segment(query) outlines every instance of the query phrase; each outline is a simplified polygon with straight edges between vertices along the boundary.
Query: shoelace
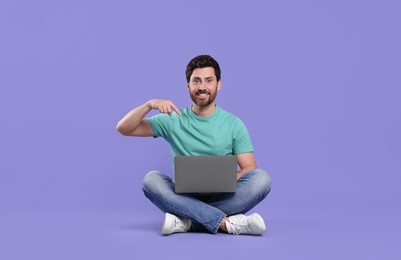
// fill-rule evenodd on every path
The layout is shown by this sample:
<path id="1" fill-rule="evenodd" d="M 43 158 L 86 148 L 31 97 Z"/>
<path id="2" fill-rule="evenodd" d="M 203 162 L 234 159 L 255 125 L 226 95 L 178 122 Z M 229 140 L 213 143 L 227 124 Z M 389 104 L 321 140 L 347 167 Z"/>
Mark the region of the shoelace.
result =
<path id="1" fill-rule="evenodd" d="M 241 225 L 235 224 L 229 221 L 228 222 L 230 226 L 230 230 L 231 229 L 234 235 L 236 235 L 244 233 L 248 233 L 250 231 L 249 229 L 249 225 Z"/>
<path id="2" fill-rule="evenodd" d="M 174 219 L 174 228 L 172 229 L 176 229 L 177 227 L 183 230 L 185 230 L 185 223 L 181 221 L 177 221 L 177 219 Z"/>

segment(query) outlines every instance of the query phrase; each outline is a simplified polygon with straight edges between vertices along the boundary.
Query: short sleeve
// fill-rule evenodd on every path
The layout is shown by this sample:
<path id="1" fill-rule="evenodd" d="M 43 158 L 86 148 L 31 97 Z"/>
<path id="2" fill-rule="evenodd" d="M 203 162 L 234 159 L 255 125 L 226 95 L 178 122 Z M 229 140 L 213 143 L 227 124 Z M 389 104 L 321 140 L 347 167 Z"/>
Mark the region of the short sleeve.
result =
<path id="1" fill-rule="evenodd" d="M 244 123 L 238 117 L 234 126 L 233 143 L 233 154 L 239 154 L 248 152 L 252 152 L 254 151 L 250 136 L 249 135 L 248 131 Z"/>
<path id="2" fill-rule="evenodd" d="M 170 120 L 169 119 L 169 115 L 165 114 L 158 114 L 146 119 L 151 127 L 155 138 L 158 137 L 166 137 L 169 131 L 169 124 Z"/>

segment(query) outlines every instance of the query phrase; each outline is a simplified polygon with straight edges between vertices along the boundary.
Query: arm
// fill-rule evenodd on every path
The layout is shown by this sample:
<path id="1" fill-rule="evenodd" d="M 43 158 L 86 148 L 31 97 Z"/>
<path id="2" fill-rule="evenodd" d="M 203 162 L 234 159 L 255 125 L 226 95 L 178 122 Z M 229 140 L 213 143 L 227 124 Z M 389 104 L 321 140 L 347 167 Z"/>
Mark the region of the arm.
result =
<path id="1" fill-rule="evenodd" d="M 124 135 L 129 136 L 153 136 L 153 131 L 148 122 L 144 118 L 148 112 L 149 112 L 153 109 L 156 109 L 163 113 L 169 114 L 171 117 L 173 110 L 177 112 L 177 114 L 181 115 L 179 110 L 172 102 L 168 100 L 152 99 L 141 105 L 135 108 L 125 115 L 118 123 L 116 127 L 117 131 Z"/>
<path id="2" fill-rule="evenodd" d="M 237 154 L 237 162 L 241 169 L 237 174 L 237 180 L 241 178 L 242 175 L 249 171 L 257 168 L 256 163 L 253 152 L 249 152 L 247 153 Z"/>

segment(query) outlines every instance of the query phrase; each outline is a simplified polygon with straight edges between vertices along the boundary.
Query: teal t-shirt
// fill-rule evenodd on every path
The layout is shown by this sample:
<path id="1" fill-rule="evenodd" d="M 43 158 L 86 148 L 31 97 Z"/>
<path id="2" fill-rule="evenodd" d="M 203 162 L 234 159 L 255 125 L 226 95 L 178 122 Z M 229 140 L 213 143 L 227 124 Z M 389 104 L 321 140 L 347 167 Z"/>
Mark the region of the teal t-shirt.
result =
<path id="1" fill-rule="evenodd" d="M 181 110 L 181 117 L 175 112 L 170 116 L 166 114 L 158 114 L 147 119 L 154 133 L 154 137 L 163 137 L 170 145 L 173 158 L 178 155 L 192 156 L 205 155 L 229 155 L 249 152 L 253 152 L 253 146 L 249 135 L 245 125 L 239 118 L 217 106 L 215 112 L 211 115 L 207 117 L 200 117 L 193 112 L 191 106 Z"/>

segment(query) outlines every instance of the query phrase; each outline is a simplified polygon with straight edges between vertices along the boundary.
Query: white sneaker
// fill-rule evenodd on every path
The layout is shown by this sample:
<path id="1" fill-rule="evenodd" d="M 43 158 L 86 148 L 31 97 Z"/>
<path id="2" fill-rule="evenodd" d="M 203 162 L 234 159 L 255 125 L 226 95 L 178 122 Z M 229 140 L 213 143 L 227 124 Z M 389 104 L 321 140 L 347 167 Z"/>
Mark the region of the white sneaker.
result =
<path id="1" fill-rule="evenodd" d="M 259 214 L 255 213 L 249 216 L 246 216 L 242 214 L 233 215 L 229 217 L 228 216 L 228 221 L 226 221 L 226 225 L 228 233 L 237 235 L 241 234 L 252 235 L 259 235 L 263 234 L 266 230 L 266 227 L 263 219 Z"/>
<path id="2" fill-rule="evenodd" d="M 182 218 L 180 218 L 172 214 L 168 213 L 166 213 L 161 233 L 164 235 L 168 235 L 174 233 L 183 232 L 187 232 L 190 228 L 192 224 L 190 219 Z"/>

